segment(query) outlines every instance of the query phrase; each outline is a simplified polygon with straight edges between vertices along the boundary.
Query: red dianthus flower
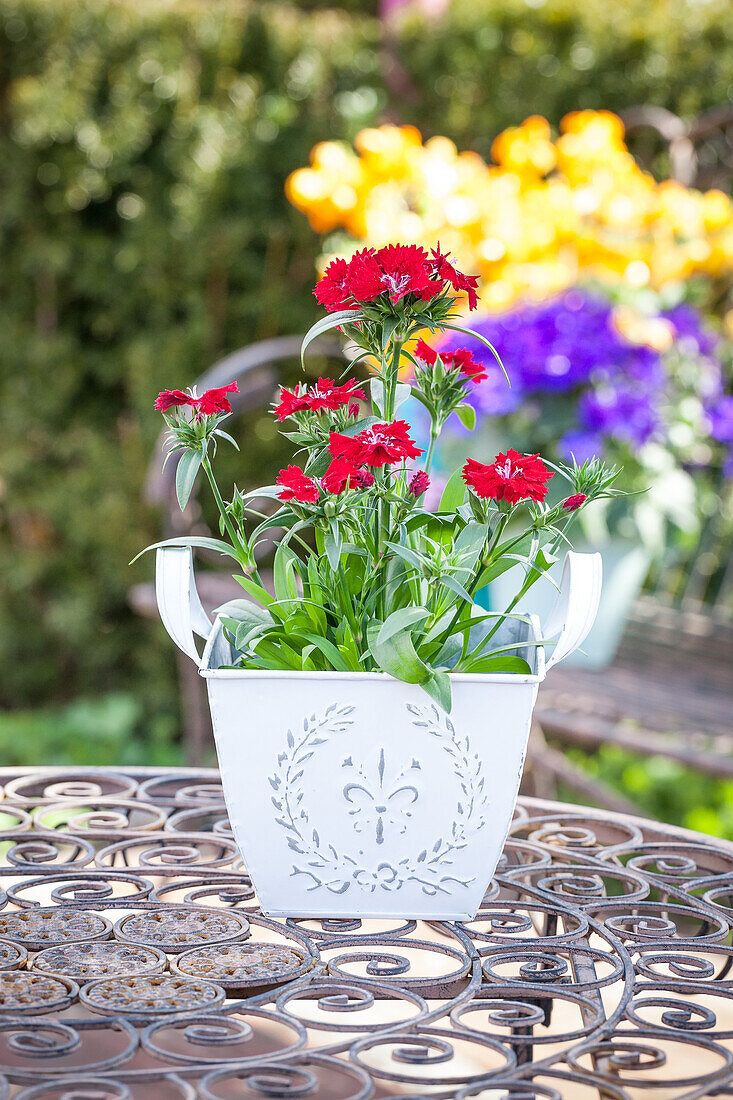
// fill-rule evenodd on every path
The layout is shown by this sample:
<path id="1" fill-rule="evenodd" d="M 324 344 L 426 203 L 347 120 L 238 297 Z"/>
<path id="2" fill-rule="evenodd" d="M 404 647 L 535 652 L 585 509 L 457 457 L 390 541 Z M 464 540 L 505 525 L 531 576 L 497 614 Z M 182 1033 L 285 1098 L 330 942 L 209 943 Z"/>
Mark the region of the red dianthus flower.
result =
<path id="1" fill-rule="evenodd" d="M 278 495 L 280 500 L 285 501 L 294 500 L 305 503 L 314 503 L 318 501 L 320 493 L 317 482 L 306 474 L 298 465 L 290 465 L 285 469 L 280 471 L 276 479 L 276 484 L 283 487 Z"/>
<path id="2" fill-rule="evenodd" d="M 202 415 L 214 415 L 231 412 L 231 405 L 226 395 L 230 393 L 238 392 L 238 386 L 235 381 L 227 385 L 207 390 L 200 397 L 196 396 L 195 391 L 187 392 L 179 390 L 165 390 L 160 392 L 154 404 L 154 408 L 159 411 L 166 411 L 173 407 L 189 406 L 195 409 L 196 418 Z"/>
<path id="3" fill-rule="evenodd" d="M 349 460 L 343 457 L 337 457 L 332 460 L 322 479 L 323 487 L 329 492 L 335 495 L 339 495 L 347 488 L 356 488 L 361 487 L 361 477 L 362 471 Z"/>
<path id="4" fill-rule="evenodd" d="M 419 339 L 415 348 L 415 355 L 429 365 L 434 365 L 439 354 L 442 362 L 447 368 L 454 368 L 477 384 L 488 377 L 482 364 L 476 361 L 468 348 L 457 349 L 453 352 L 439 352 L 429 346 L 424 340 Z"/>
<path id="5" fill-rule="evenodd" d="M 354 380 L 338 386 L 333 380 L 326 378 L 319 378 L 317 385 L 301 390 L 299 382 L 292 392 L 281 387 L 280 400 L 274 411 L 278 420 L 283 420 L 300 411 L 310 411 L 319 412 L 325 409 L 332 411 L 356 399 L 365 399 L 365 393 Z"/>
<path id="6" fill-rule="evenodd" d="M 434 273 L 437 278 L 449 282 L 453 289 L 467 293 L 469 309 L 474 310 L 478 303 L 477 288 L 479 281 L 478 276 L 468 276 L 458 270 L 448 259 L 448 254 L 441 253 L 439 243 L 436 249 L 431 249 L 431 253 Z"/>
<path id="7" fill-rule="evenodd" d="M 346 309 L 357 308 L 355 303 L 350 301 L 350 291 L 348 283 L 349 275 L 349 264 L 343 259 L 334 259 L 326 269 L 323 276 L 316 285 L 313 292 L 320 304 L 324 306 L 328 312 L 334 312 Z"/>
<path id="8" fill-rule="evenodd" d="M 522 455 L 510 448 L 506 453 L 498 454 L 494 462 L 488 465 L 469 459 L 463 469 L 463 478 L 466 483 L 480 497 L 506 501 L 513 504 L 523 499 L 530 499 L 540 502 L 546 497 L 548 490 L 546 482 L 554 475 L 546 467 L 538 455 Z"/>
<path id="9" fill-rule="evenodd" d="M 332 455 L 349 459 L 356 466 L 364 465 L 378 468 L 390 463 L 400 462 L 407 458 L 415 458 L 423 453 L 409 436 L 408 431 L 409 425 L 404 421 L 395 421 L 391 423 L 376 424 L 351 437 L 339 433 L 331 432 L 328 447 Z"/>

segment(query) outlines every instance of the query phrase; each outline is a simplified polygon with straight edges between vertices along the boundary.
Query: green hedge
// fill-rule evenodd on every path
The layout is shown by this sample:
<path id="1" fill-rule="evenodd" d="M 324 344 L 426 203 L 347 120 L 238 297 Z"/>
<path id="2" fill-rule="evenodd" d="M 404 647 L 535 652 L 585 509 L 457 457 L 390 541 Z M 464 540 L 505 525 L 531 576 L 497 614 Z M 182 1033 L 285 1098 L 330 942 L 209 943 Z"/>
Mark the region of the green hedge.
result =
<path id="1" fill-rule="evenodd" d="M 620 110 L 644 104 L 660 105 L 686 117 L 733 99 L 733 40 L 727 32 L 730 16 L 729 0 L 712 0 L 704 4 L 691 0 L 525 0 L 455 0 L 443 22 L 426 21 L 413 16 L 402 28 L 401 60 L 417 89 L 410 118 L 427 133 L 448 133 L 460 146 L 473 148 L 487 156 L 495 133 L 531 114 L 542 114 L 556 124 L 565 113 L 582 108 Z"/>
<path id="2" fill-rule="evenodd" d="M 173 654 L 158 625 L 139 622 L 127 607 L 127 587 L 152 573 L 150 560 L 128 570 L 127 562 L 156 532 L 156 516 L 140 502 L 146 463 L 159 426 L 149 406 L 159 387 L 190 382 L 218 355 L 259 337 L 301 330 L 315 315 L 310 289 L 319 242 L 283 197 L 283 179 L 321 138 L 347 136 L 380 116 L 418 122 L 427 133 L 444 132 L 485 152 L 498 129 L 536 110 L 557 118 L 572 107 L 657 102 L 685 112 L 713 105 L 731 95 L 733 62 L 720 0 L 690 6 L 665 0 L 646 13 L 641 3 L 612 5 L 595 0 L 549 0 L 541 7 L 511 0 L 461 0 L 438 22 L 409 17 L 401 24 L 397 51 L 412 83 L 412 97 L 395 99 L 394 51 L 378 52 L 379 28 L 368 7 L 349 2 L 349 11 L 253 0 L 0 0 L 0 235 L 0 706 L 30 706 L 85 693 L 135 691 L 151 712 L 170 709 L 173 699 Z M 258 468 L 273 451 L 264 428 L 248 437 L 247 463 Z"/>
<path id="3" fill-rule="evenodd" d="M 310 293 L 317 244 L 304 221 L 283 199 L 283 180 L 324 134 L 351 135 L 376 112 L 374 25 L 334 11 L 311 16 L 281 5 L 204 3 L 7 0 L 0 7 L 1 54 L 4 60 L 0 154 L 3 178 L 0 314 L 0 460 L 2 467 L 0 562 L 0 705 L 20 705 L 87 692 L 134 687 L 162 706 L 172 699 L 173 657 L 158 624 L 140 623 L 126 606 L 129 584 L 151 575 L 150 559 L 129 570 L 128 561 L 156 534 L 156 518 L 140 503 L 145 467 L 160 424 L 150 405 L 160 387 L 192 382 L 219 354 L 255 339 L 308 326 L 315 304 Z"/>

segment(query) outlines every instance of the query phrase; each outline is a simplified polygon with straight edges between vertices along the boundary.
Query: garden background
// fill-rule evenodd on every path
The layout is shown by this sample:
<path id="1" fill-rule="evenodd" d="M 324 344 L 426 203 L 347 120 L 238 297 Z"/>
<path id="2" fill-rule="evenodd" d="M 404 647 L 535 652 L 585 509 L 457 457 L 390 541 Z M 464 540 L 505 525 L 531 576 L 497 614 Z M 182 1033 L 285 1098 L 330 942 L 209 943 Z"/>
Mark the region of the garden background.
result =
<path id="1" fill-rule="evenodd" d="M 259 338 L 305 330 L 318 314 L 310 290 L 322 242 L 284 196 L 284 182 L 319 140 L 352 137 L 365 126 L 384 121 L 416 124 L 426 138 L 439 133 L 487 158 L 496 134 L 532 114 L 543 114 L 554 127 L 569 110 L 655 104 L 686 118 L 733 99 L 733 40 L 726 34 L 727 0 L 687 3 L 676 0 L 454 0 L 440 15 L 414 10 L 386 22 L 372 4 L 248 3 L 244 0 L 0 0 L 0 643 L 0 764 L 182 762 L 174 650 L 158 623 L 133 614 L 128 589 L 151 574 L 150 559 L 127 564 L 159 532 L 159 518 L 142 496 L 146 469 L 160 425 L 151 403 L 159 388 L 189 384 L 219 356 Z M 684 772 L 670 760 L 642 761 L 617 750 L 583 764 L 627 791 L 651 814 L 733 835 L 728 783 Z M 278 468 L 275 430 L 266 415 L 250 419 L 239 479 Z M 667 167 L 661 153 L 654 168 L 663 178 Z"/>

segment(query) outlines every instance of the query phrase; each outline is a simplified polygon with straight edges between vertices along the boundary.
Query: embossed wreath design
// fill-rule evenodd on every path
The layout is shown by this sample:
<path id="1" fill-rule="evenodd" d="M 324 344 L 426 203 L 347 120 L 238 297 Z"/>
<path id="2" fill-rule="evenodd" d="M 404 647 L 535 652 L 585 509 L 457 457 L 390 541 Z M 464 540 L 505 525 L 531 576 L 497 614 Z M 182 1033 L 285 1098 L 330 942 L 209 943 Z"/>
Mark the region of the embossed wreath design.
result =
<path id="1" fill-rule="evenodd" d="M 484 812 L 488 801 L 480 758 L 477 753 L 472 753 L 469 737 L 460 738 L 450 718 L 435 705 L 418 706 L 405 704 L 414 725 L 439 740 L 460 786 L 461 793 L 448 837 L 437 837 L 432 846 L 394 863 L 383 861 L 373 868 L 365 867 L 350 853 L 322 840 L 317 830 L 311 826 L 309 808 L 304 802 L 303 775 L 317 748 L 333 736 L 345 733 L 352 724 L 353 705 L 341 706 L 333 703 L 319 716 L 313 715 L 304 719 L 302 733 L 298 736 L 287 730 L 287 749 L 278 755 L 276 769 L 269 781 L 274 793 L 270 798 L 277 813 L 276 821 L 288 834 L 288 846 L 303 859 L 293 864 L 291 876 L 306 875 L 312 879 L 311 890 L 325 888 L 335 893 L 345 893 L 355 882 L 361 889 L 397 891 L 407 882 L 419 883 L 424 894 L 450 893 L 449 885 L 467 886 L 475 879 L 459 877 L 451 872 L 454 857 L 485 824 Z"/>

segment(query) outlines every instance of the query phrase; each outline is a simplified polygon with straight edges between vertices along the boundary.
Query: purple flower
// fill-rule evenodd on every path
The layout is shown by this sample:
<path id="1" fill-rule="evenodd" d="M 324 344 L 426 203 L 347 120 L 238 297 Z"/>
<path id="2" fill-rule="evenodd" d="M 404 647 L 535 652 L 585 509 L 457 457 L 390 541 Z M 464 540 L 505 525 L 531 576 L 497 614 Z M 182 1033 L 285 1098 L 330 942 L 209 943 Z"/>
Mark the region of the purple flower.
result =
<path id="1" fill-rule="evenodd" d="M 727 447 L 727 453 L 723 463 L 723 472 L 726 477 L 733 478 L 733 396 L 726 395 L 719 398 L 715 404 L 707 410 L 710 433 L 713 438 Z"/>
<path id="2" fill-rule="evenodd" d="M 560 457 L 567 462 L 574 460 L 580 465 L 596 456 L 602 455 L 603 449 L 603 440 L 596 434 L 579 430 L 568 432 L 560 441 L 558 445 L 558 452 Z"/>
<path id="3" fill-rule="evenodd" d="M 664 440 L 672 380 L 662 354 L 650 347 L 630 342 L 614 323 L 614 305 L 600 295 L 574 288 L 544 302 L 523 304 L 503 314 L 479 318 L 472 327 L 496 347 L 511 380 L 511 390 L 492 361 L 491 353 L 477 340 L 453 335 L 442 344 L 447 351 L 465 345 L 486 369 L 489 378 L 473 388 L 468 398 L 480 415 L 505 416 L 520 408 L 544 422 L 548 400 L 554 395 L 573 395 L 565 407 L 574 412 L 575 424 L 560 441 L 559 452 L 567 457 L 572 450 L 579 462 L 604 450 L 604 441 L 622 442 L 636 450 L 653 438 Z M 660 314 L 674 326 L 681 353 L 700 360 L 698 396 L 709 403 L 720 392 L 720 366 L 712 357 L 717 340 L 703 325 L 694 308 L 684 304 Z"/>
<path id="4" fill-rule="evenodd" d="M 676 340 L 685 349 L 688 344 L 692 352 L 707 357 L 712 356 L 716 351 L 718 343 L 718 337 L 712 331 L 705 327 L 696 311 L 688 304 L 683 303 L 669 310 L 662 312 L 661 316 L 671 322 L 674 327 Z"/>
<path id="5" fill-rule="evenodd" d="M 733 445 L 733 396 L 722 396 L 717 403 L 708 410 L 708 418 L 710 426 L 710 433 L 717 441 Z"/>

